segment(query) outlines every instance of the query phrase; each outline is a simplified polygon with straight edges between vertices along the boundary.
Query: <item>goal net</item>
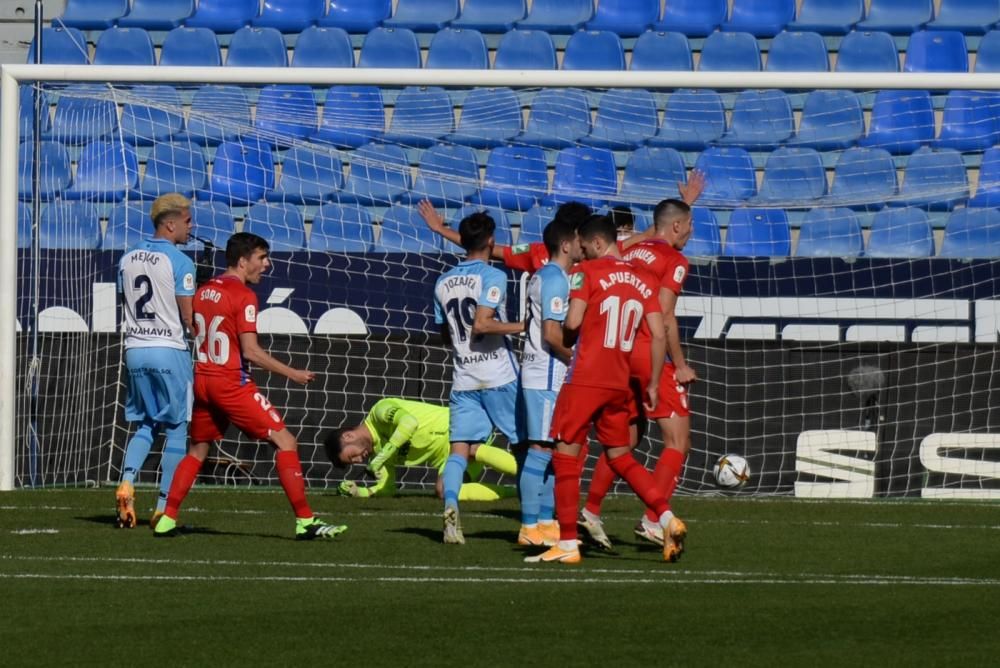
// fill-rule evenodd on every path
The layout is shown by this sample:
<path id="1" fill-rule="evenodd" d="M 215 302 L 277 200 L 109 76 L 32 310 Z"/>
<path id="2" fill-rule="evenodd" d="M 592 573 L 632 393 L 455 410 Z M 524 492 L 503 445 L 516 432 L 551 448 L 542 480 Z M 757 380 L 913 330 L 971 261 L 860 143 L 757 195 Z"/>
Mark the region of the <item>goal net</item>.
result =
<path id="1" fill-rule="evenodd" d="M 115 287 L 116 264 L 124 248 L 151 231 L 148 206 L 159 193 L 178 191 L 194 198 L 194 240 L 184 251 L 220 272 L 225 241 L 235 231 L 252 231 L 270 240 L 274 267 L 257 288 L 261 341 L 274 356 L 318 373 L 307 389 L 263 372 L 254 377 L 298 437 L 309 486 L 331 487 L 365 472 L 331 467 L 321 446 L 326 431 L 359 422 L 377 400 L 390 395 L 446 404 L 451 365 L 435 331 L 431 296 L 434 279 L 458 260 L 459 249 L 431 232 L 416 213 L 416 202 L 428 197 L 453 227 L 468 212 L 487 209 L 498 223 L 497 244 L 531 244 L 562 202 L 580 201 L 646 229 L 657 201 L 676 196 L 695 168 L 706 175 L 706 186 L 694 209 L 695 232 L 685 251 L 693 265 L 678 307 L 684 347 L 700 379 L 691 389 L 693 447 L 679 487 L 681 494 L 793 495 L 819 498 L 898 496 L 992 497 L 1000 494 L 1000 441 L 993 389 L 999 321 L 996 246 L 1000 237 L 997 106 L 993 80 L 909 75 L 809 76 L 697 73 L 559 73 L 223 70 L 170 72 L 170 68 L 5 68 L 3 111 L 11 128 L 12 97 L 21 100 L 16 140 L 4 145 L 4 230 L 17 229 L 16 276 L 3 291 L 17 306 L 11 443 L 2 443 L 13 484 L 19 487 L 116 483 L 130 429 L 123 416 L 121 305 Z M 276 483 L 271 447 L 231 431 L 204 471 L 217 483 L 247 485 Z M 718 487 L 712 467 L 724 453 L 746 457 L 753 476 L 739 491 Z M 435 470 L 400 471 L 403 489 L 433 489 Z M 509 317 L 520 318 L 525 279 L 510 272 Z M 655 427 L 638 450 L 651 466 L 663 445 Z M 158 460 L 152 456 L 139 480 L 154 483 Z"/>

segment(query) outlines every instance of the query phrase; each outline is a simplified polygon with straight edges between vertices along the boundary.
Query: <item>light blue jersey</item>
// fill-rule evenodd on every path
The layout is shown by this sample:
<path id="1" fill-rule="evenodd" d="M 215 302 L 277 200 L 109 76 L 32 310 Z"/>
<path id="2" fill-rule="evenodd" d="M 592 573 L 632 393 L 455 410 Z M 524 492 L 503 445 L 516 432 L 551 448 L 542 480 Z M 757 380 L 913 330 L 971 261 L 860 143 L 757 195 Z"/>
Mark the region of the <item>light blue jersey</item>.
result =
<path id="1" fill-rule="evenodd" d="M 527 336 L 522 357 L 521 384 L 524 389 L 559 391 L 566 373 L 566 365 L 553 354 L 549 345 L 543 338 L 544 320 L 551 320 L 562 323 L 565 319 L 568 308 L 569 294 L 569 282 L 566 272 L 559 264 L 549 262 L 531 277 L 527 287 L 527 315 L 528 321 Z"/>
<path id="2" fill-rule="evenodd" d="M 194 263 L 169 240 L 148 237 L 123 255 L 119 263 L 118 288 L 124 299 L 125 348 L 161 347 L 188 350 L 176 296 L 193 296 L 195 289 Z"/>

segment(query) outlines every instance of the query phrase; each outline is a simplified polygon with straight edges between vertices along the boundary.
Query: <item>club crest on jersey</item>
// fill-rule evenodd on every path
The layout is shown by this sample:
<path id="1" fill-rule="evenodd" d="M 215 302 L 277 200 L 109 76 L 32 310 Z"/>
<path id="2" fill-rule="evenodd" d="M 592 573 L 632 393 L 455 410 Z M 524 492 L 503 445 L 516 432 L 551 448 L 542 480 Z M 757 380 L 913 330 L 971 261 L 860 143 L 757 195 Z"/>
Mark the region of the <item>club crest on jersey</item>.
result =
<path id="1" fill-rule="evenodd" d="M 680 265 L 675 268 L 673 279 L 677 283 L 682 283 L 686 274 L 686 270 L 684 266 Z"/>
<path id="2" fill-rule="evenodd" d="M 564 303 L 561 297 L 553 297 L 550 302 L 550 308 L 553 313 L 562 313 L 564 307 Z"/>
<path id="3" fill-rule="evenodd" d="M 571 275 L 569 280 L 571 289 L 577 289 L 581 287 L 583 283 L 584 277 L 582 272 L 578 272 Z"/>
<path id="4" fill-rule="evenodd" d="M 252 305 L 247 305 L 245 309 L 245 320 L 252 323 L 256 321 L 256 308 Z"/>
<path id="5" fill-rule="evenodd" d="M 487 300 L 494 303 L 499 302 L 501 298 L 501 289 L 497 286 L 493 286 L 488 289 L 487 295 Z"/>
<path id="6" fill-rule="evenodd" d="M 511 253 L 515 255 L 520 254 L 526 253 L 530 251 L 530 244 L 518 244 L 511 247 Z"/>
<path id="7" fill-rule="evenodd" d="M 184 288 L 189 290 L 193 290 L 195 286 L 194 276 L 189 273 L 184 275 L 183 284 Z"/>

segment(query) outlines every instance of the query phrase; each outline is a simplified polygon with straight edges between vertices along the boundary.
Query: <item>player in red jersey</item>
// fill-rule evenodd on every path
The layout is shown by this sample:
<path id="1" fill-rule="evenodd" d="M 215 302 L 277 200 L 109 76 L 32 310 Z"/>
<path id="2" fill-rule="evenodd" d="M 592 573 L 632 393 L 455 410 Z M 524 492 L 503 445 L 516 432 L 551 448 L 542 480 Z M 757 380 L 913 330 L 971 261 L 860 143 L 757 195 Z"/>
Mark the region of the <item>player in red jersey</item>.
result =
<path id="1" fill-rule="evenodd" d="M 236 233 L 229 238 L 226 249 L 227 271 L 198 288 L 193 303 L 195 331 L 196 359 L 194 374 L 194 403 L 190 432 L 192 445 L 178 466 L 169 492 L 165 512 L 153 531 L 155 536 L 169 536 L 177 533 L 176 520 L 179 508 L 194 482 L 213 442 L 222 439 L 230 422 L 252 438 L 270 440 L 277 450 L 275 460 L 279 480 L 297 518 L 295 536 L 300 540 L 337 536 L 348 527 L 329 525 L 314 516 L 307 501 L 296 439 L 286 427 L 282 417 L 259 390 L 249 374 L 250 363 L 304 385 L 312 381 L 316 375 L 310 371 L 291 368 L 270 356 L 258 343 L 256 327 L 258 299 L 246 283 L 257 284 L 270 266 L 269 244 L 256 234 Z"/>
<path id="2" fill-rule="evenodd" d="M 667 504 L 663 493 L 656 491 L 652 475 L 633 458 L 630 428 L 632 393 L 629 385 L 631 373 L 630 356 L 640 324 L 645 321 L 651 336 L 650 379 L 646 389 L 646 409 L 652 411 L 657 407 L 659 382 L 666 348 L 666 341 L 656 286 L 651 277 L 622 260 L 616 242 L 616 228 L 606 216 L 592 216 L 579 230 L 580 241 L 587 259 L 570 278 L 570 307 L 563 327 L 567 345 L 577 339 L 572 361 L 557 400 L 552 421 L 552 438 L 558 443 L 552 461 L 556 477 L 555 500 L 560 529 L 560 541 L 542 555 L 526 558 L 528 562 L 578 563 L 577 523 L 580 477 L 579 457 L 591 427 L 595 428 L 598 441 L 603 445 L 612 470 L 623 477 L 642 500 L 667 522 Z"/>
<path id="3" fill-rule="evenodd" d="M 687 385 L 696 380 L 696 374 L 686 361 L 681 347 L 675 310 L 677 301 L 688 273 L 689 263 L 681 252 L 692 232 L 691 211 L 687 203 L 669 198 L 660 202 L 654 211 L 654 236 L 631 247 L 624 255 L 624 259 L 655 277 L 666 333 L 668 359 L 664 366 L 659 387 L 659 403 L 655 410 L 640 414 L 641 392 L 649 380 L 650 335 L 644 326 L 640 329 L 632 356 L 633 390 L 638 399 L 634 402 L 640 425 L 643 417 L 656 420 L 663 436 L 664 448 L 653 474 L 658 490 L 664 492 L 669 504 L 677 484 L 680 472 L 690 447 L 690 424 Z M 600 457 L 591 480 L 586 503 L 578 522 L 598 545 L 610 550 L 611 544 L 603 530 L 600 519 L 601 503 L 612 485 L 615 475 L 605 458 Z M 661 545 L 679 558 L 687 531 L 685 524 L 671 512 L 665 537 L 657 516 L 648 511 L 635 528 L 637 535 Z M 639 442 L 641 430 L 633 427 L 634 442 Z"/>

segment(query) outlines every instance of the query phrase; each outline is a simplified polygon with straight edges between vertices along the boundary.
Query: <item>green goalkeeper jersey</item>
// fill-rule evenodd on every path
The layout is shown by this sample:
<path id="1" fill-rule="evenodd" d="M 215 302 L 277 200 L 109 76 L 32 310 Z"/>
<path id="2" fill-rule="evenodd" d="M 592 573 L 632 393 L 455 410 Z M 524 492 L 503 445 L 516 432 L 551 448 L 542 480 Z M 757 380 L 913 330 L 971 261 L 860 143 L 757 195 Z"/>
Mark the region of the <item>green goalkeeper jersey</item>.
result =
<path id="1" fill-rule="evenodd" d="M 395 469 L 396 465 L 411 466 L 425 466 L 440 470 L 444 467 L 450 452 L 448 407 L 395 398 L 388 398 L 377 401 L 363 422 L 371 434 L 373 445 L 373 456 L 369 464 L 370 470 L 377 478 L 377 483 L 367 491 L 371 494 L 391 494 L 395 492 Z"/>

